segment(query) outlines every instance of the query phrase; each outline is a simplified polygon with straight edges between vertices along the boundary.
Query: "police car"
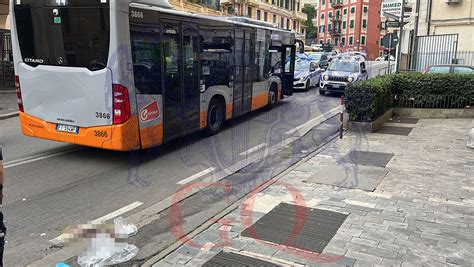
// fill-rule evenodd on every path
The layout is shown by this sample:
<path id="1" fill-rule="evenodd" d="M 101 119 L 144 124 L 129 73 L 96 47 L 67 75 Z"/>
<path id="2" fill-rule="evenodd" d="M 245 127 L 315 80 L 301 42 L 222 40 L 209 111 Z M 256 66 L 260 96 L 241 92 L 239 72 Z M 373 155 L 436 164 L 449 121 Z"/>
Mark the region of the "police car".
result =
<path id="1" fill-rule="evenodd" d="M 313 87 L 317 87 L 319 82 L 321 73 L 323 73 L 323 69 L 321 69 L 316 61 L 304 60 L 298 60 L 295 65 L 294 84 L 294 89 L 301 89 L 307 91 Z"/>
<path id="2" fill-rule="evenodd" d="M 320 80 L 320 87 L 319 92 L 323 95 L 327 92 L 344 92 L 346 87 L 349 83 L 353 83 L 359 81 L 368 79 L 368 73 L 366 67 L 365 59 L 363 57 L 355 56 L 349 57 L 341 57 L 334 60 L 331 63 L 328 68 L 327 71 L 322 74 Z"/>

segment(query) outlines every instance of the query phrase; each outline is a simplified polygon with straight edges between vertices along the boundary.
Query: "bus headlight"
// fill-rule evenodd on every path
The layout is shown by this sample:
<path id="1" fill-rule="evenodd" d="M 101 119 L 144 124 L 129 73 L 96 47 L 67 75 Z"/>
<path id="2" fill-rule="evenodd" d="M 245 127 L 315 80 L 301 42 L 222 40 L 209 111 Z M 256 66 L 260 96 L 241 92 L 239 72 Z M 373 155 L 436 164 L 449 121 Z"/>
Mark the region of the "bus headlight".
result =
<path id="1" fill-rule="evenodd" d="M 326 75 L 322 78 L 326 81 L 330 80 L 329 79 L 329 76 L 327 75 Z"/>
<path id="2" fill-rule="evenodd" d="M 355 80 L 354 79 L 353 77 L 349 77 L 348 80 L 349 83 L 351 83 Z"/>

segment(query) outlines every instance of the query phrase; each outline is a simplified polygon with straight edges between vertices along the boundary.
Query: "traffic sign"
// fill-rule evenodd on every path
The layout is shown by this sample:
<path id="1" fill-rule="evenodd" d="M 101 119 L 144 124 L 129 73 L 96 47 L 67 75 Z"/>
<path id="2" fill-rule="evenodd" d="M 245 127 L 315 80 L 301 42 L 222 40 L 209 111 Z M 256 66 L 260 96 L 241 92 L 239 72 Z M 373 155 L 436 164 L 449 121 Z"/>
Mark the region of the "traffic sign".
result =
<path id="1" fill-rule="evenodd" d="M 385 35 L 382 40 L 382 44 L 384 47 L 389 49 L 392 48 L 392 49 L 396 47 L 398 43 L 398 35 L 394 33 L 389 33 Z"/>
<path id="2" fill-rule="evenodd" d="M 402 24 L 398 21 L 386 21 L 385 24 L 385 28 L 399 28 L 401 25 Z"/>

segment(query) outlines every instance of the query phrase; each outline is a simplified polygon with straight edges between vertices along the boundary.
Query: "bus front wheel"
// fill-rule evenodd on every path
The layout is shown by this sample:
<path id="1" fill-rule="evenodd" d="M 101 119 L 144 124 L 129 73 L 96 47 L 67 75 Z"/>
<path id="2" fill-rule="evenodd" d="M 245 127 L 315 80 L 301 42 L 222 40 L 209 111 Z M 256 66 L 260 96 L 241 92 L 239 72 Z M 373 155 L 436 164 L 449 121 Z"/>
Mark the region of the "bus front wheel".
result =
<path id="1" fill-rule="evenodd" d="M 210 103 L 209 106 L 207 116 L 207 125 L 205 131 L 206 135 L 211 136 L 212 136 L 218 133 L 221 129 L 225 120 L 224 115 L 225 114 L 224 105 L 218 98 L 213 98 Z"/>
<path id="2" fill-rule="evenodd" d="M 270 110 L 274 108 L 278 100 L 277 86 L 275 83 L 271 85 L 269 92 L 268 99 L 268 103 L 266 107 L 267 110 Z"/>

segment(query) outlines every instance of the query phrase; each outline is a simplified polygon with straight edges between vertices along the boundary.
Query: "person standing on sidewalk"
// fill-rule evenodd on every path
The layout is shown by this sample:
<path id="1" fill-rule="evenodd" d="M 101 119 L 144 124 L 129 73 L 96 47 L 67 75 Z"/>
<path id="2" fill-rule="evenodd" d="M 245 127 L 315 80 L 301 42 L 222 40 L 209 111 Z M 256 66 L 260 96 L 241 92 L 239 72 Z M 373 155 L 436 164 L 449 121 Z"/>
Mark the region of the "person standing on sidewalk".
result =
<path id="1" fill-rule="evenodd" d="M 4 182 L 3 165 L 3 156 L 2 149 L 0 146 L 0 267 L 3 267 L 3 258 L 4 248 L 5 242 L 6 228 L 4 224 L 3 205 L 3 186 Z"/>

